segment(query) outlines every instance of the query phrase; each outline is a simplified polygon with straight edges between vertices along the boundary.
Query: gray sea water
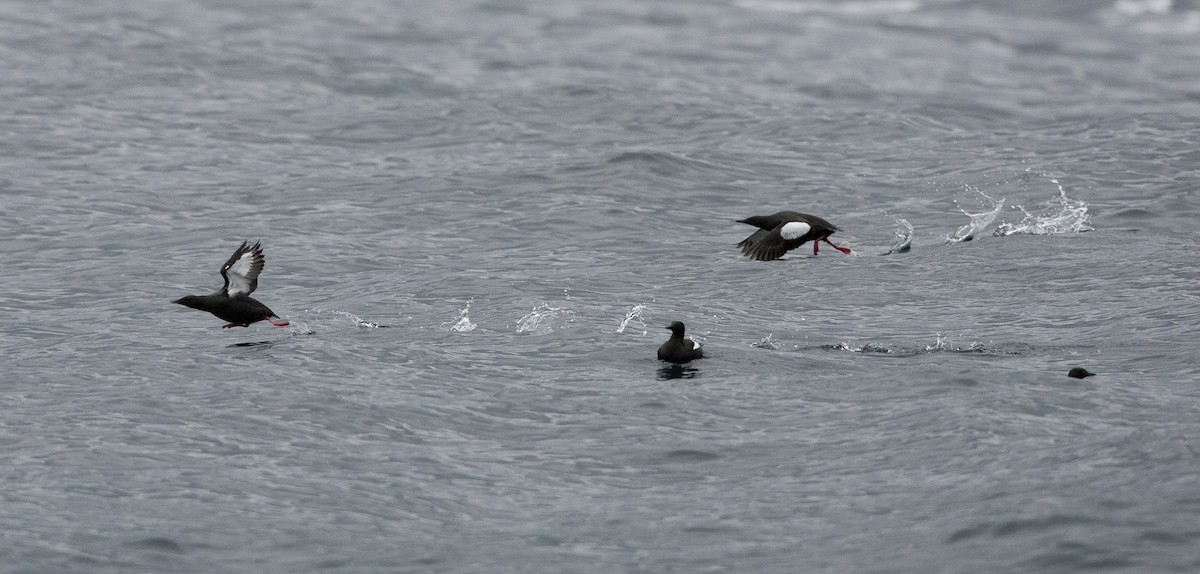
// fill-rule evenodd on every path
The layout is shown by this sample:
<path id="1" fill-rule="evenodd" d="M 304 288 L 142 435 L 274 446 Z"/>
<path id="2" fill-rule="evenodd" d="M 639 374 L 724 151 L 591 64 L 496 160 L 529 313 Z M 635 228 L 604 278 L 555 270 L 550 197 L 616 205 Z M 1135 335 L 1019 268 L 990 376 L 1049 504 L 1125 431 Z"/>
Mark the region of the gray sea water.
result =
<path id="1" fill-rule="evenodd" d="M 0 570 L 6 573 L 421 572 L 1200 572 L 1200 269 L 1200 6 L 1187 0 L 1009 0 L 389 1 L 3 2 L 0 6 L 0 252 Z M 220 288 L 219 267 L 243 239 L 263 241 L 267 262 L 255 296 L 292 323 L 223 330 L 217 318 L 170 302 Z M 856 254 L 798 249 L 780 262 L 750 262 L 733 246 L 753 230 L 734 220 L 785 209 L 816 213 L 842 228 L 832 239 Z M 671 320 L 684 321 L 708 358 L 669 369 L 654 359 Z M 1099 373 L 1082 381 L 1065 377 L 1074 365 Z"/>

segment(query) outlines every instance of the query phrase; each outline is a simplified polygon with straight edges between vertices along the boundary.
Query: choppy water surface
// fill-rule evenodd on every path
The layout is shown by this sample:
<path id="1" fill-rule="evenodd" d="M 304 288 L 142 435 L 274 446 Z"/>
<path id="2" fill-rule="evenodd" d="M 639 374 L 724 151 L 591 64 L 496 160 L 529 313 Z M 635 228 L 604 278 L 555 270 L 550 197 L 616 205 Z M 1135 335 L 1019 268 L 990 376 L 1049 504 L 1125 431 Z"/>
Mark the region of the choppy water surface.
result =
<path id="1" fill-rule="evenodd" d="M 4 138 L 0 138 L 0 242 L 5 258 L 0 305 L 0 562 L 5 572 L 740 572 L 1195 571 L 1200 569 L 1200 389 L 1197 269 L 1200 7 L 1185 1 L 1074 2 L 720 0 L 711 2 L 289 2 L 25 3 L 0 6 Z M 263 241 L 268 262 L 255 295 L 292 323 L 222 331 L 220 320 L 169 301 L 220 287 L 219 266 L 243 238 Z M 780 262 L 750 262 L 733 245 L 753 231 L 734 220 L 783 209 L 811 212 L 833 220 L 854 256 L 801 248 Z M 681 368 L 653 359 L 670 320 L 684 321 L 709 358 Z M 1099 373 L 1081 381 L 1064 376 L 1075 365 Z"/>

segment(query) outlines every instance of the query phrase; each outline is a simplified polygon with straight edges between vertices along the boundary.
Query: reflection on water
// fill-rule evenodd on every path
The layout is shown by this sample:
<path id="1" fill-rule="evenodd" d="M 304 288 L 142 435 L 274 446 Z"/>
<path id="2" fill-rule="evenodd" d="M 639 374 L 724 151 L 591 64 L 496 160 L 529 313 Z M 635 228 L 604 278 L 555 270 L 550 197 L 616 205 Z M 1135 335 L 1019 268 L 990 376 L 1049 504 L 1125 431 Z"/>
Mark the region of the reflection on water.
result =
<path id="1" fill-rule="evenodd" d="M 246 347 L 271 346 L 275 344 L 275 341 L 259 341 L 257 342 L 244 342 L 240 343 L 232 344 L 227 347 L 231 348 L 242 347 Z"/>
<path id="2" fill-rule="evenodd" d="M 656 376 L 660 380 L 683 379 L 696 378 L 700 373 L 699 369 L 693 366 L 689 365 L 672 364 L 659 368 Z"/>

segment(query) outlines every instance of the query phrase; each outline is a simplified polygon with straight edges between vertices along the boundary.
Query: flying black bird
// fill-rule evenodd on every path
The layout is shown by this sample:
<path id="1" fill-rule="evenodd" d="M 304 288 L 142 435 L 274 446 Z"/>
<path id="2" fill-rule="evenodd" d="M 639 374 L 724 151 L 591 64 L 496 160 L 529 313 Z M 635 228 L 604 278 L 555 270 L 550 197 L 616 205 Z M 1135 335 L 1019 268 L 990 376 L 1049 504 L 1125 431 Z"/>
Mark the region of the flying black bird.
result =
<path id="1" fill-rule="evenodd" d="M 275 321 L 278 316 L 267 306 L 249 296 L 256 289 L 258 277 L 264 267 L 265 260 L 260 243 L 250 246 L 244 241 L 220 270 L 225 285 L 218 291 L 209 295 L 188 295 L 172 302 L 192 308 L 208 312 L 228 322 L 223 328 L 246 327 L 255 322 L 265 320 L 278 327 L 288 326 L 289 322 L 285 320 Z"/>
<path id="2" fill-rule="evenodd" d="M 845 254 L 851 254 L 851 249 L 832 244 L 827 238 L 839 229 L 820 217 L 792 211 L 782 211 L 772 215 L 762 216 L 753 216 L 737 222 L 748 224 L 760 229 L 736 245 L 741 248 L 743 254 L 753 259 L 762 261 L 779 259 L 787 252 L 809 241 L 813 241 L 813 255 L 817 255 L 819 242 L 823 241 Z"/>

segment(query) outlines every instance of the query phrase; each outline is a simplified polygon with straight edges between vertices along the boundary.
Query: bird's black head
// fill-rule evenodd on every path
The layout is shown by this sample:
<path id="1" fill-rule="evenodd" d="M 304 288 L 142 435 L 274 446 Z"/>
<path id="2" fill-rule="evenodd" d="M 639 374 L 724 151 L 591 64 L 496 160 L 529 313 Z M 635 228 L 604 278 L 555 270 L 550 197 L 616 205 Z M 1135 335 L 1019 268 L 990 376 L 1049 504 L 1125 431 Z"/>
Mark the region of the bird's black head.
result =
<path id="1" fill-rule="evenodd" d="M 174 303 L 186 306 L 186 307 L 203 310 L 204 298 L 200 296 L 192 295 L 188 295 L 176 300 L 172 301 Z"/>
<path id="2" fill-rule="evenodd" d="M 666 329 L 670 330 L 675 335 L 682 336 L 685 331 L 685 327 L 683 323 L 679 321 L 673 321 Z"/>
<path id="3" fill-rule="evenodd" d="M 762 229 L 770 229 L 774 226 L 770 216 L 763 216 L 759 215 L 757 216 L 751 216 L 741 220 L 736 222 L 747 224 Z"/>

